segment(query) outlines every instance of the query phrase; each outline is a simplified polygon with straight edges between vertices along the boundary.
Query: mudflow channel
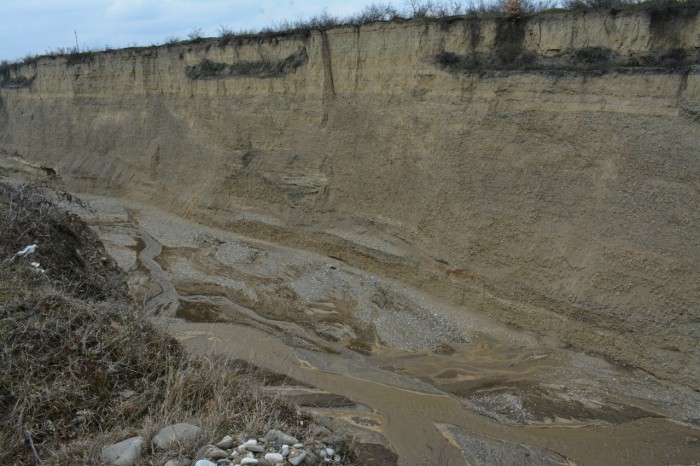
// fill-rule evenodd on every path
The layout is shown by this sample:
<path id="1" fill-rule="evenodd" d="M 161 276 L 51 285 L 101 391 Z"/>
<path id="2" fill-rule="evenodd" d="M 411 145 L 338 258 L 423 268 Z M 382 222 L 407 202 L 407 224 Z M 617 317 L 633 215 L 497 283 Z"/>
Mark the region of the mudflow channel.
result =
<path id="1" fill-rule="evenodd" d="M 653 378 L 644 372 L 614 365 L 601 359 L 559 348 L 465 310 L 446 305 L 436 298 L 404 284 L 354 268 L 339 260 L 303 250 L 296 250 L 206 227 L 149 207 L 122 204 L 119 200 L 86 196 L 94 210 L 83 212 L 122 268 L 129 272 L 131 288 L 143 297 L 144 310 L 193 351 L 224 353 L 286 375 L 284 384 L 267 387 L 299 401 L 301 408 L 324 416 L 362 442 L 384 446 L 375 449 L 386 454 L 377 464 L 391 464 L 392 450 L 401 465 L 588 464 L 692 464 L 700 461 L 699 431 L 700 395 L 692 390 Z"/>

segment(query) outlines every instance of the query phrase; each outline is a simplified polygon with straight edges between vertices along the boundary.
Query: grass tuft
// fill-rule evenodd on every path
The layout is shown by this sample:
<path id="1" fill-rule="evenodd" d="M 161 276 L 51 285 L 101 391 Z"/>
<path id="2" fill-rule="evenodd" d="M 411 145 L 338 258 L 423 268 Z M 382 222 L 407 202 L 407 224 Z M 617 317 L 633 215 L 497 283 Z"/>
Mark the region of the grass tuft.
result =
<path id="1" fill-rule="evenodd" d="M 304 418 L 287 402 L 263 393 L 264 374 L 248 365 L 213 355 L 208 357 L 189 354 L 171 337 L 148 321 L 127 295 L 123 274 L 103 259 L 104 246 L 82 221 L 58 206 L 55 201 L 81 202 L 65 193 L 51 193 L 44 187 L 34 185 L 12 186 L 0 183 L 0 391 L 0 464 L 95 464 L 102 447 L 139 433 L 149 441 L 162 426 L 177 422 L 190 422 L 201 426 L 204 431 L 201 443 L 239 432 L 259 433 L 274 427 L 304 438 L 298 427 Z M 149 464 L 163 464 L 166 456 L 147 447 L 143 460 Z M 35 242 L 39 245 L 36 253 L 26 257 L 14 257 L 16 251 Z M 191 455 L 198 445 L 182 445 L 179 453 Z M 29 266 L 29 261 L 39 261 L 46 272 L 37 272 Z M 110 275 L 110 279 L 96 280 L 94 274 Z"/>

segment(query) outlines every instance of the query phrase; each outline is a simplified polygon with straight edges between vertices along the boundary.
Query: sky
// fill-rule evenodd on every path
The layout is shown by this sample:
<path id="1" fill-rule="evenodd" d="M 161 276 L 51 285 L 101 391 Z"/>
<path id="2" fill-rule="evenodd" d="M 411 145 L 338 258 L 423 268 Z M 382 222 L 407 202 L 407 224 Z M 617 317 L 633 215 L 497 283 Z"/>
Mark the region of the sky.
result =
<path id="1" fill-rule="evenodd" d="M 53 49 L 76 47 L 76 34 L 79 48 L 120 48 L 134 45 L 145 46 L 160 44 L 173 37 L 185 40 L 195 28 L 200 28 L 204 37 L 219 35 L 220 25 L 236 31 L 258 29 L 286 20 L 312 17 L 326 11 L 332 15 L 345 16 L 358 12 L 373 0 L 125 0 L 0 0 L 0 60 L 14 61 L 29 55 L 44 54 Z M 398 6 L 403 6 L 403 2 L 392 2 Z"/>

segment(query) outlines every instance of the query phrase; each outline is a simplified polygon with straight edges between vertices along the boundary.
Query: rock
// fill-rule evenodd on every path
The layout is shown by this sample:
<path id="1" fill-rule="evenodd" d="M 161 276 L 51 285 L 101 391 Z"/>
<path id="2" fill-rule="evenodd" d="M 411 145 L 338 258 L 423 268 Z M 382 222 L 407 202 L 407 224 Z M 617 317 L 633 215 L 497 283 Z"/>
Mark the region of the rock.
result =
<path id="1" fill-rule="evenodd" d="M 285 460 L 284 459 L 283 455 L 279 453 L 268 453 L 265 455 L 265 459 L 273 463 L 281 463 Z"/>
<path id="2" fill-rule="evenodd" d="M 191 460 L 187 458 L 182 458 L 184 459 L 172 459 L 166 462 L 164 466 L 189 466 L 193 465 Z"/>
<path id="3" fill-rule="evenodd" d="M 344 455 L 347 451 L 348 446 L 346 439 L 340 436 L 329 436 L 321 441 L 334 451 L 333 453 L 328 452 L 331 456 L 334 454 Z"/>
<path id="4" fill-rule="evenodd" d="M 289 445 L 283 444 L 285 445 L 282 445 L 281 453 L 283 457 L 287 457 L 289 455 L 289 451 L 290 451 Z"/>
<path id="5" fill-rule="evenodd" d="M 216 463 L 217 466 L 231 466 L 234 464 L 231 460 L 227 459 L 219 459 Z"/>
<path id="6" fill-rule="evenodd" d="M 209 455 L 208 454 L 211 449 L 216 448 L 214 445 L 208 444 L 200 448 L 197 452 L 195 456 L 195 460 L 203 459 L 207 459 Z"/>
<path id="7" fill-rule="evenodd" d="M 259 462 L 258 459 L 252 458 L 243 458 L 240 463 L 242 465 L 240 466 L 251 465 L 258 465 Z"/>
<path id="8" fill-rule="evenodd" d="M 214 446 L 207 451 L 205 455 L 208 458 L 214 460 L 224 459 L 228 457 L 228 453 L 222 449 Z"/>
<path id="9" fill-rule="evenodd" d="M 297 439 L 279 430 L 273 429 L 266 434 L 264 438 L 269 442 L 275 442 L 281 444 L 289 444 L 289 445 L 298 443 Z"/>
<path id="10" fill-rule="evenodd" d="M 273 463 L 263 458 L 262 459 L 258 459 L 258 466 L 273 466 Z"/>
<path id="11" fill-rule="evenodd" d="M 144 441 L 143 437 L 137 436 L 138 437 L 133 437 L 113 445 L 103 448 L 101 452 L 101 461 L 117 466 L 129 466 L 135 464 L 140 457 Z"/>
<path id="12" fill-rule="evenodd" d="M 201 459 L 196 462 L 194 466 L 216 466 L 216 464 L 210 461 L 205 459 Z"/>
<path id="13" fill-rule="evenodd" d="M 185 423 L 176 424 L 167 426 L 160 430 L 158 434 L 154 437 L 153 442 L 156 448 L 163 451 L 167 451 L 176 443 L 184 443 L 192 441 L 198 437 L 201 432 L 201 428 L 197 426 Z"/>
<path id="14" fill-rule="evenodd" d="M 320 464 L 320 462 L 318 458 L 311 452 L 306 451 L 308 452 L 305 459 L 304 460 L 303 464 L 306 465 L 316 465 Z"/>
<path id="15" fill-rule="evenodd" d="M 287 461 L 293 466 L 298 466 L 306 458 L 307 454 L 305 450 L 293 449 L 288 456 Z"/>
<path id="16" fill-rule="evenodd" d="M 216 444 L 217 447 L 225 450 L 228 449 L 232 448 L 234 443 L 234 439 L 230 436 L 226 435 L 221 441 Z"/>

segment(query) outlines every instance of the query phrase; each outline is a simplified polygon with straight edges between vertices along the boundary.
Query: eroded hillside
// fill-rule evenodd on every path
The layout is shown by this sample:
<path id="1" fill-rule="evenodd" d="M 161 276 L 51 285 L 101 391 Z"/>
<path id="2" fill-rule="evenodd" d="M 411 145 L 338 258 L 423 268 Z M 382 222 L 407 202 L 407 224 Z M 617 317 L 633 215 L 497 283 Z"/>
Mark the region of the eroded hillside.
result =
<path id="1" fill-rule="evenodd" d="M 451 303 L 563 344 L 644 369 L 654 375 L 699 389 L 698 334 L 700 291 L 700 127 L 700 82 L 697 69 L 700 44 L 700 19 L 697 8 L 614 12 L 562 13 L 515 19 L 390 22 L 275 37 L 198 43 L 39 59 L 35 64 L 5 69 L 0 79 L 0 165 L 4 174 L 32 167 L 60 176 L 70 190 L 120 197 L 159 207 L 198 221 L 285 246 L 306 249 L 419 288 Z"/>

